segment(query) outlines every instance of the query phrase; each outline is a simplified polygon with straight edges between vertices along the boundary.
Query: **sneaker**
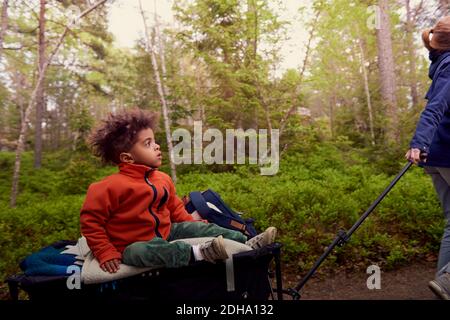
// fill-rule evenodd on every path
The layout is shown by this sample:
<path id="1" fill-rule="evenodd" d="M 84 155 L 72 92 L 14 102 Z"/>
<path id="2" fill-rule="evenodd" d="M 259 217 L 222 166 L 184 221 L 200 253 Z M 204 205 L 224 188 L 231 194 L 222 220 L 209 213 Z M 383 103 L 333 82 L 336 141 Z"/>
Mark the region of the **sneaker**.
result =
<path id="1" fill-rule="evenodd" d="M 216 260 L 224 260 L 228 258 L 228 255 L 225 249 L 224 241 L 222 235 L 219 236 L 201 245 L 199 249 L 205 261 L 212 262 L 210 263 L 215 263 Z"/>
<path id="2" fill-rule="evenodd" d="M 444 300 L 450 300 L 450 273 L 444 272 L 443 274 L 439 275 L 436 279 L 429 282 L 429 288 L 440 298 Z"/>
<path id="3" fill-rule="evenodd" d="M 257 249 L 268 245 L 274 243 L 276 237 L 277 231 L 278 230 L 274 227 L 268 227 L 265 231 L 248 240 L 245 244 L 253 248 L 253 249 Z"/>

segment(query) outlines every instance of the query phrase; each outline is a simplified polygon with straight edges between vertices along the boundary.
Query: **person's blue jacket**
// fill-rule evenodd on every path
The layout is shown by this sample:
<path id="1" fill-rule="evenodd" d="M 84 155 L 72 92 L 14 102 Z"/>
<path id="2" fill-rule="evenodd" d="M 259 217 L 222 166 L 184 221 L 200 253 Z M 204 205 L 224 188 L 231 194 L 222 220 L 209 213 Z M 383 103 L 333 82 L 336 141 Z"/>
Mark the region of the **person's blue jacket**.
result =
<path id="1" fill-rule="evenodd" d="M 429 71 L 429 76 L 433 81 L 425 97 L 428 101 L 425 109 L 422 113 L 413 138 L 410 144 L 410 148 L 417 148 L 428 153 L 426 163 L 421 163 L 422 165 L 438 167 L 450 167 L 450 51 L 446 51 L 442 53 L 435 51 L 430 51 L 430 57 L 431 63 Z"/>

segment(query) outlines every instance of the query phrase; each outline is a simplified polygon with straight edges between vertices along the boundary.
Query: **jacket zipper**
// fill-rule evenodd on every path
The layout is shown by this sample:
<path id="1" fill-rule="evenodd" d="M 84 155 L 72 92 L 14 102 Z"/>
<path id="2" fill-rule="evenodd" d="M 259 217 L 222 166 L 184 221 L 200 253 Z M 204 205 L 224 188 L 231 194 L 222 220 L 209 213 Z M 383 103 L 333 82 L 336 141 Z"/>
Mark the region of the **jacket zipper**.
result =
<path id="1" fill-rule="evenodd" d="M 155 202 L 157 198 L 157 191 L 155 186 L 149 181 L 148 176 L 150 174 L 151 170 L 150 170 L 145 173 L 145 182 L 152 188 L 154 195 L 152 201 L 149 206 L 148 208 L 150 213 L 155 220 L 155 233 L 157 237 L 162 238 L 162 236 L 159 231 L 158 228 L 160 224 L 160 221 L 154 212 L 153 213 L 152 207 Z"/>

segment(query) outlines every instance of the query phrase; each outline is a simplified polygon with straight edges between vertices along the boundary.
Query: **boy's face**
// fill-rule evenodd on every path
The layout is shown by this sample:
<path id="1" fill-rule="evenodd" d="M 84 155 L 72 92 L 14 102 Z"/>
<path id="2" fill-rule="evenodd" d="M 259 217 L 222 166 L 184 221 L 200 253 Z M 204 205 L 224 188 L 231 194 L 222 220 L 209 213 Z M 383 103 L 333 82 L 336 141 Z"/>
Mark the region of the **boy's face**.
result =
<path id="1" fill-rule="evenodd" d="M 129 151 L 128 153 L 121 153 L 121 161 L 131 163 L 142 164 L 150 167 L 157 168 L 161 166 L 162 162 L 162 156 L 159 145 L 155 141 L 153 130 L 149 128 L 140 131 L 137 136 L 137 141 Z"/>

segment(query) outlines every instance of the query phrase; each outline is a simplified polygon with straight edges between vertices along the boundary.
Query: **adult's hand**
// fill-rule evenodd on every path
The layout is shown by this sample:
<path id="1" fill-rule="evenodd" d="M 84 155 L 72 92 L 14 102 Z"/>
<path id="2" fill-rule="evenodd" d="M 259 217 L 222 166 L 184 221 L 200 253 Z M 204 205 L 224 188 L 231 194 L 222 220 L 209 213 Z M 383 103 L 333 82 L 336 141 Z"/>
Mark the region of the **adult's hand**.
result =
<path id="1" fill-rule="evenodd" d="M 405 158 L 415 164 L 417 164 L 420 162 L 426 162 L 426 158 L 422 160 L 420 157 L 421 152 L 420 149 L 416 148 L 412 148 L 408 150 L 405 156 Z"/>

